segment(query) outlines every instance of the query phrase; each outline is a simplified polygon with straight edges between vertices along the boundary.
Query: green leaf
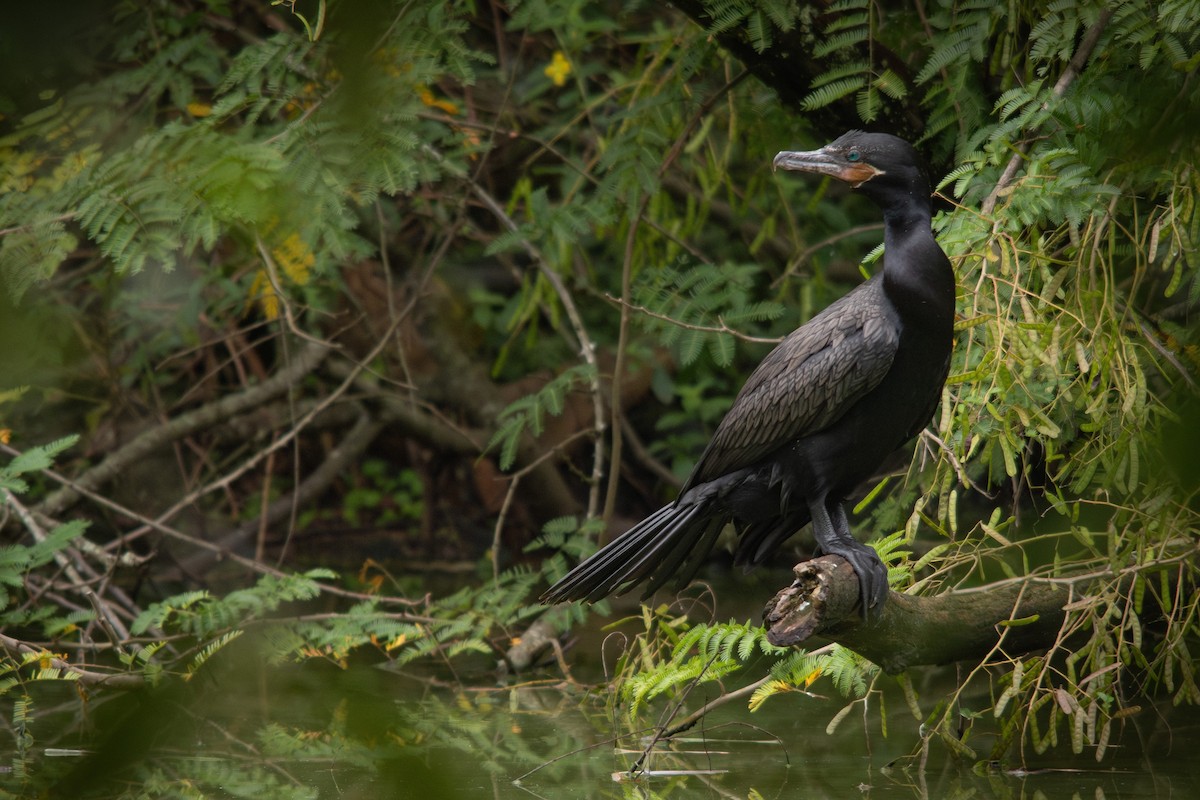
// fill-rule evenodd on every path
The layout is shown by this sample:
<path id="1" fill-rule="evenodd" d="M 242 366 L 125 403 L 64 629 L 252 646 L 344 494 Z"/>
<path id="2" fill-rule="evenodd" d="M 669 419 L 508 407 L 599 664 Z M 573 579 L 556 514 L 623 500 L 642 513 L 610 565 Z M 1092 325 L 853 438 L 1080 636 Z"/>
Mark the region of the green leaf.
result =
<path id="1" fill-rule="evenodd" d="M 51 467 L 56 456 L 73 445 L 78 441 L 78 435 L 69 435 L 44 445 L 31 448 L 17 456 L 5 467 L 0 470 L 0 475 L 19 475 L 43 470 Z"/>

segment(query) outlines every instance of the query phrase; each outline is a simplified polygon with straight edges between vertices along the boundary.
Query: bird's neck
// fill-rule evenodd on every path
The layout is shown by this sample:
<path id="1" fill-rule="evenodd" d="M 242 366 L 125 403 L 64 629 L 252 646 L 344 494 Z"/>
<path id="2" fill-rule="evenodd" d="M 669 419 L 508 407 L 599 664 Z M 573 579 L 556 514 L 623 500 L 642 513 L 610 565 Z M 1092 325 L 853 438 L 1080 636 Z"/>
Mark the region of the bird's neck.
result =
<path id="1" fill-rule="evenodd" d="M 932 213 L 927 203 L 923 204 L 915 202 L 900 202 L 884 207 L 885 242 L 897 238 L 903 238 L 913 235 L 921 235 L 926 234 L 932 237 L 931 223 Z"/>
<path id="2" fill-rule="evenodd" d="M 931 213 L 928 207 L 911 204 L 885 209 L 885 239 L 884 288 L 897 307 L 916 326 L 942 330 L 953 323 L 955 295 L 953 272 L 949 261 L 937 243 L 931 228 Z"/>

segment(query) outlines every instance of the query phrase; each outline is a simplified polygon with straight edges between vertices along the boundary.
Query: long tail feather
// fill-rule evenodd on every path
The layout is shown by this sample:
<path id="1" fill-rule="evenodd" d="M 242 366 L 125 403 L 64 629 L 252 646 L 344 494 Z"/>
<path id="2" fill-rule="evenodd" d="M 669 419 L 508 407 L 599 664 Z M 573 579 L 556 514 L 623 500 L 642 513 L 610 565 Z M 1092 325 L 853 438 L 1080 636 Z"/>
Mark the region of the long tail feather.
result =
<path id="1" fill-rule="evenodd" d="M 668 558 L 658 566 L 643 592 L 642 599 L 647 599 L 666 583 L 671 582 L 676 590 L 681 590 L 687 586 L 713 548 L 717 538 L 726 523 L 723 518 L 711 519 L 704 521 L 705 527 L 690 547 L 676 547 Z"/>
<path id="2" fill-rule="evenodd" d="M 679 565 L 686 564 L 685 572 L 694 573 L 713 546 L 724 519 L 712 519 L 712 508 L 704 502 L 684 505 L 670 504 L 661 508 L 577 566 L 541 596 L 542 603 L 555 603 L 580 600 L 593 602 L 609 595 L 622 593 L 649 579 L 654 590 L 676 575 Z"/>

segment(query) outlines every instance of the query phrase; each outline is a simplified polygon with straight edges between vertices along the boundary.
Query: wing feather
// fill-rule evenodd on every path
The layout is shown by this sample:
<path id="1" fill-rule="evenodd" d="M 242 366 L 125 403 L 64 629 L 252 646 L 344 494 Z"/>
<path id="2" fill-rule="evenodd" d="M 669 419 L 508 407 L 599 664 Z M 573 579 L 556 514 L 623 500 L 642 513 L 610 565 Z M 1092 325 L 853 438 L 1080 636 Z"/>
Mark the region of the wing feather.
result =
<path id="1" fill-rule="evenodd" d="M 891 367 L 899 341 L 899 326 L 882 295 L 882 283 L 878 275 L 841 298 L 783 340 L 770 352 L 747 380 L 694 469 L 683 490 L 753 464 L 787 442 L 821 430 L 836 422 L 857 400 L 879 384 Z"/>

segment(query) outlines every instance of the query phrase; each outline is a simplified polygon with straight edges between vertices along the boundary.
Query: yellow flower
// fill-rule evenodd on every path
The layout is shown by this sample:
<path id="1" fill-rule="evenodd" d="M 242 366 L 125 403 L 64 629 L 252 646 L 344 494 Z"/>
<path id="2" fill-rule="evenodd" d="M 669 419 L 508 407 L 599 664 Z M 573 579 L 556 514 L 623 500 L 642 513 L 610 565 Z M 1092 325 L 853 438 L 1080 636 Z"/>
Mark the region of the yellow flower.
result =
<path id="1" fill-rule="evenodd" d="M 417 90 L 418 95 L 423 103 L 427 106 L 439 109 L 451 115 L 457 115 L 459 112 L 458 106 L 453 102 L 445 100 L 437 99 L 427 87 L 418 85 Z"/>
<path id="2" fill-rule="evenodd" d="M 307 284 L 311 269 L 315 263 L 315 256 L 300 236 L 296 233 L 292 233 L 279 245 L 272 248 L 272 252 L 277 262 L 282 268 L 286 276 L 299 285 Z"/>
<path id="3" fill-rule="evenodd" d="M 276 320 L 279 315 L 279 299 L 269 280 L 266 269 L 257 269 L 248 293 L 250 300 L 258 305 L 265 317 L 269 320 Z"/>
<path id="4" fill-rule="evenodd" d="M 292 233 L 279 244 L 271 248 L 271 253 L 281 272 L 280 281 L 285 278 L 293 284 L 302 286 L 307 284 L 310 278 L 311 270 L 315 263 L 315 256 L 300 236 L 296 233 Z M 275 320 L 280 316 L 280 299 L 265 267 L 256 271 L 248 292 L 248 301 L 257 304 L 267 320 Z M 275 222 L 273 221 L 266 226 L 266 233 L 274 229 Z"/>
<path id="5" fill-rule="evenodd" d="M 551 79 L 555 86 L 561 87 L 565 85 L 572 68 L 570 62 L 561 51 L 554 51 L 550 65 L 545 68 L 544 74 Z"/>
<path id="6" fill-rule="evenodd" d="M 211 114 L 212 108 L 210 104 L 199 102 L 189 102 L 186 107 L 187 111 L 194 117 L 199 118 L 207 117 Z"/>

